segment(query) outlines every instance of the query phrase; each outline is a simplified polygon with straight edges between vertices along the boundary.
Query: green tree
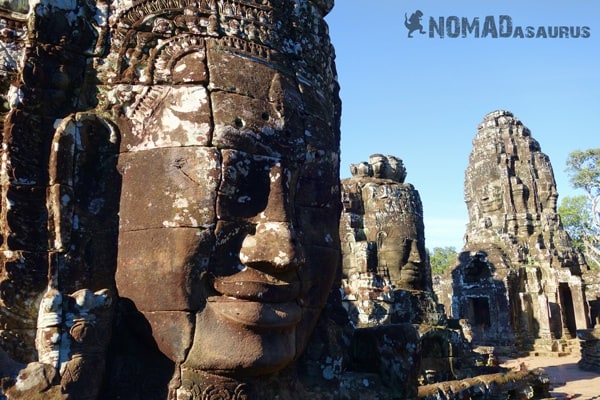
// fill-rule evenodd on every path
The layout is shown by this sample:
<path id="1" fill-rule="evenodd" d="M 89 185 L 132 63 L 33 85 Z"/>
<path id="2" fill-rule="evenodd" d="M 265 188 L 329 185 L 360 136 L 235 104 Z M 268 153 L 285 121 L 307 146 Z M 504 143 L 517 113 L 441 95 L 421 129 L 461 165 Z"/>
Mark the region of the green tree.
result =
<path id="1" fill-rule="evenodd" d="M 562 211 L 558 210 L 564 225 L 572 224 L 573 236 L 574 241 L 580 240 L 584 247 L 584 253 L 590 264 L 600 265 L 600 149 L 589 149 L 582 151 L 578 150 L 570 153 L 567 162 L 566 172 L 569 174 L 571 183 L 574 188 L 585 190 L 587 203 L 584 207 L 580 204 L 581 200 L 573 200 L 568 204 L 564 202 L 560 205 L 565 204 L 565 214 L 570 215 L 563 217 Z M 569 213 L 569 209 L 575 213 Z M 579 216 L 579 221 L 575 215 Z"/>
<path id="2" fill-rule="evenodd" d="M 457 259 L 458 254 L 455 247 L 435 247 L 432 253 L 428 250 L 432 272 L 432 274 L 437 275 L 441 275 L 447 270 L 453 267 L 458 264 Z"/>
<path id="3" fill-rule="evenodd" d="M 581 251 L 585 251 L 584 241 L 592 235 L 593 229 L 590 205 L 586 196 L 580 195 L 581 196 L 567 197 L 563 198 L 558 208 L 558 212 L 560 215 L 563 226 L 571 238 L 573 242 Z"/>

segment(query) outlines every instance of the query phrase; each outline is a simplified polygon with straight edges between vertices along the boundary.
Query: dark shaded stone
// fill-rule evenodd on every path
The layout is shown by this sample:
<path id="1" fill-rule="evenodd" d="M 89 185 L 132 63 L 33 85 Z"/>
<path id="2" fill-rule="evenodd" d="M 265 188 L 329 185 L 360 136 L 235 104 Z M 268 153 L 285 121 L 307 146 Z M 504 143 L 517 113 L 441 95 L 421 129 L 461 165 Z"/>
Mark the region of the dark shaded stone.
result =
<path id="1" fill-rule="evenodd" d="M 351 342 L 352 362 L 351 367 L 352 371 L 371 373 L 376 376 L 384 382 L 383 386 L 388 388 L 386 394 L 392 398 L 403 398 L 408 399 L 417 397 L 417 379 L 420 368 L 420 339 L 416 329 L 411 324 L 395 325 L 390 325 L 359 329 L 355 330 Z"/>

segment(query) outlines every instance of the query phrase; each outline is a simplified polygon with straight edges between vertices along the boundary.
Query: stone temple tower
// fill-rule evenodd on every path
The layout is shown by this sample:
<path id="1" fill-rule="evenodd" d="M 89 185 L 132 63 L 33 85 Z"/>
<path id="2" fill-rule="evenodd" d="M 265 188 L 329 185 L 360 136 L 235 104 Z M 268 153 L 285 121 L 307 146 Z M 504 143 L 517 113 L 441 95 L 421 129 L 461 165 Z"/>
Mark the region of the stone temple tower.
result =
<path id="1" fill-rule="evenodd" d="M 540 350 L 560 350 L 566 339 L 574 338 L 576 330 L 588 327 L 587 310 L 582 273 L 587 267 L 583 258 L 573 246 L 569 237 L 563 228 L 557 210 L 557 189 L 550 160 L 522 122 L 507 111 L 495 111 L 485 116 L 478 127 L 465 176 L 465 198 L 469 215 L 464 247 L 456 267 L 443 283 L 451 288 L 452 295 L 442 295 L 440 299 L 454 318 L 468 319 L 473 328 L 473 339 L 476 344 L 503 346 Z"/>

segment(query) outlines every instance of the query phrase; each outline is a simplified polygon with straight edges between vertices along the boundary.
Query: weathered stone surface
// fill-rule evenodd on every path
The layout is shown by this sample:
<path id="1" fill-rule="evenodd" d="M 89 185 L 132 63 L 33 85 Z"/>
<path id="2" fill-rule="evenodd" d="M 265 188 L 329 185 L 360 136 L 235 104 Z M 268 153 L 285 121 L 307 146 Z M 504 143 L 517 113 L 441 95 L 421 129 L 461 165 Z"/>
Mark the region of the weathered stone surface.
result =
<path id="1" fill-rule="evenodd" d="M 523 398 L 527 399 L 538 398 L 549 398 L 550 381 L 548 376 L 540 369 L 532 371 L 511 371 L 507 373 L 499 373 L 483 375 L 478 376 L 455 381 L 427 385 L 419 387 L 419 398 L 426 400 L 445 400 L 469 398 L 488 399 L 504 398 L 508 395 L 517 398 Z"/>
<path id="2" fill-rule="evenodd" d="M 385 383 L 382 387 L 388 387 L 386 394 L 393 398 L 416 398 L 417 384 L 417 379 L 420 369 L 420 341 L 417 332 L 411 324 L 395 324 L 355 330 L 352 340 L 351 347 L 352 358 L 349 367 L 352 371 L 371 373 L 375 375 Z"/>
<path id="3" fill-rule="evenodd" d="M 221 173 L 220 156 L 216 149 L 207 147 L 173 147 L 160 150 L 149 150 L 120 154 L 119 165 L 124 186 L 130 188 L 122 193 L 119 214 L 121 231 L 137 231 L 145 229 L 151 229 L 185 227 L 204 228 L 209 227 L 215 219 L 215 209 L 214 205 Z"/>
<path id="4" fill-rule="evenodd" d="M 472 351 L 470 343 L 465 338 L 461 330 L 457 329 L 449 329 L 449 326 L 440 325 L 436 326 L 430 326 L 423 324 L 419 326 L 420 340 L 420 360 L 419 381 L 421 385 L 454 380 L 481 374 L 475 367 L 476 361 L 476 354 Z"/>
<path id="5" fill-rule="evenodd" d="M 8 387 L 3 392 L 8 398 L 17 400 L 36 399 L 64 400 L 68 398 L 66 394 L 61 393 L 60 385 L 56 385 L 57 373 L 53 366 L 42 363 L 34 362 L 29 364 L 19 372 L 14 381 L 3 380 Z"/>
<path id="6" fill-rule="evenodd" d="M 588 268 L 562 227 L 556 206 L 558 196 L 550 161 L 526 127 L 508 111 L 496 111 L 485 116 L 473 141 L 473 147 L 465 177 L 465 196 L 469 217 L 464 247 L 455 269 L 442 279 L 439 297 L 452 317 L 466 319 L 472 324 L 473 343 L 502 346 L 516 346 L 522 349 L 553 350 L 557 339 L 574 337 L 576 329 L 588 327 L 588 321 L 582 272 Z"/>
<path id="7" fill-rule="evenodd" d="M 585 283 L 586 297 L 589 306 L 590 318 L 590 327 L 593 328 L 600 326 L 600 275 L 596 269 L 590 268 L 588 271 L 584 270 L 582 276 Z"/>
<path id="8" fill-rule="evenodd" d="M 192 343 L 195 320 L 195 316 L 189 312 L 171 312 L 173 311 L 163 312 L 159 311 L 157 312 L 145 312 L 144 317 L 149 323 L 153 333 L 158 339 L 156 344 L 161 352 L 175 362 L 183 362 Z"/>
<path id="9" fill-rule="evenodd" d="M 34 343 L 36 323 L 39 304 L 36 300 L 45 290 L 47 286 L 47 258 L 44 254 L 19 251 L 6 250 L 0 253 L 0 258 L 2 262 L 2 271 L 0 284 L 2 303 L 0 310 L 0 316 L 3 322 L 3 326 L 0 335 L 3 350 L 7 352 L 10 357 L 21 363 L 35 361 Z"/>
<path id="10" fill-rule="evenodd" d="M 12 185 L 43 185 L 48 175 L 47 167 L 50 153 L 46 151 L 50 144 L 54 131 L 53 126 L 54 120 L 50 118 L 45 118 L 32 110 L 24 109 L 12 109 L 3 122 L 4 129 L 3 136 L 5 144 L 5 152 L 10 153 L 10 158 L 3 163 L 7 178 Z M 40 157 L 31 157 L 31 152 L 38 153 Z M 37 135 L 29 134 L 36 131 Z M 9 90 L 16 90 L 14 87 Z M 9 99 L 10 102 L 16 99 Z"/>
<path id="11" fill-rule="evenodd" d="M 578 363 L 578 367 L 584 370 L 589 371 L 600 372 L 600 329 L 596 327 L 597 328 L 591 329 L 577 330 L 577 336 L 581 342 L 581 359 Z"/>
<path id="12" fill-rule="evenodd" d="M 305 151 L 301 151 L 305 146 L 303 123 L 295 114 L 299 114 L 298 106 L 294 104 L 286 104 L 286 99 L 257 99 L 230 93 L 216 92 L 211 98 L 213 106 L 215 129 L 213 140 L 213 145 L 222 148 L 234 148 L 252 154 L 257 154 L 295 159 L 305 156 Z M 283 118 L 284 113 L 290 114 Z"/>
<path id="13" fill-rule="evenodd" d="M 182 311 L 200 308 L 202 301 L 200 294 L 195 292 L 194 288 L 200 286 L 200 273 L 198 269 L 206 266 L 209 262 L 208 256 L 204 256 L 214 247 L 215 242 L 214 233 L 207 230 L 188 228 L 161 228 L 132 231 L 122 231 L 119 236 L 120 249 L 119 258 L 121 267 L 117 269 L 116 276 L 120 297 L 126 297 L 132 300 L 137 304 L 144 304 L 143 312 L 168 311 Z M 169 295 L 161 296 L 156 295 L 167 288 Z M 148 247 L 144 252 L 140 251 L 141 246 Z M 151 287 L 157 290 L 143 290 Z"/>
<path id="14" fill-rule="evenodd" d="M 212 126 L 208 122 L 211 116 L 211 106 L 208 92 L 204 86 L 197 85 L 191 86 L 170 86 L 157 84 L 149 88 L 142 85 L 116 85 L 114 90 L 121 100 L 132 100 L 132 104 L 128 104 L 123 114 L 115 119 L 121 130 L 130 131 L 130 135 L 123 136 L 122 147 L 124 151 L 132 151 L 181 146 L 208 146 L 212 132 Z"/>

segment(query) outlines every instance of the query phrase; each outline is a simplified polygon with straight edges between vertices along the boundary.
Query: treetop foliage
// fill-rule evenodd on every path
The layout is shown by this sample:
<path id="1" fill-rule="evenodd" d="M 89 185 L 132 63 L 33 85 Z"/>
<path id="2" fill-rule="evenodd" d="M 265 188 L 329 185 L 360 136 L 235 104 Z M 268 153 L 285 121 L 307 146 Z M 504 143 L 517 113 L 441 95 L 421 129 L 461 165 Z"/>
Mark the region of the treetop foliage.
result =
<path id="1" fill-rule="evenodd" d="M 567 162 L 566 172 L 570 175 L 570 181 L 574 188 L 583 188 L 587 193 L 593 197 L 600 195 L 600 148 L 597 149 L 577 150 L 570 153 Z"/>
<path id="2" fill-rule="evenodd" d="M 458 264 L 457 258 L 458 254 L 455 247 L 448 246 L 446 247 L 435 247 L 431 253 L 428 249 L 432 273 L 434 275 L 440 275 L 444 273 L 448 269 L 452 268 Z"/>
<path id="3" fill-rule="evenodd" d="M 565 170 L 570 176 L 570 181 L 573 187 L 582 189 L 586 192 L 586 196 L 568 197 L 563 200 L 558 210 L 565 228 L 577 246 L 582 249 L 590 265 L 600 266 L 600 148 L 595 149 L 577 150 L 570 153 L 567 162 L 567 166 Z"/>

